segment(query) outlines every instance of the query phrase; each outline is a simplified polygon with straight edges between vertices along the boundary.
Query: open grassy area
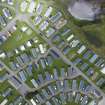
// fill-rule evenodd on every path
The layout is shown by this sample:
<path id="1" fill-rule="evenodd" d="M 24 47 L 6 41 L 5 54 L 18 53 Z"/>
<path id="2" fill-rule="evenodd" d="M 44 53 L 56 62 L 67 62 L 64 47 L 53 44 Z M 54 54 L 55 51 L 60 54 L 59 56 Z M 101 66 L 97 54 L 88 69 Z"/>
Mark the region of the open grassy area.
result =
<path id="1" fill-rule="evenodd" d="M 105 50 L 105 16 L 100 22 L 95 24 L 91 24 L 83 25 L 82 28 L 81 28 L 84 33 L 84 37 L 83 35 L 84 38 L 84 42 L 86 40 L 88 44 L 93 50 L 101 55 L 105 58 L 105 52 L 104 54 Z"/>
<path id="2" fill-rule="evenodd" d="M 75 102 L 71 102 L 65 105 L 80 105 L 75 103 L 73 103 Z"/>
<path id="3" fill-rule="evenodd" d="M 13 101 L 14 101 L 14 100 L 18 95 L 19 97 L 19 93 L 14 89 L 13 88 L 6 80 L 5 82 L 1 83 L 0 84 L 0 94 L 2 94 L 9 88 L 13 89 L 12 90 L 12 92 L 10 96 L 7 96 L 8 102 L 8 104 Z M 0 96 L 0 102 L 4 100 L 4 97 Z"/>
<path id="4" fill-rule="evenodd" d="M 44 71 L 43 68 L 42 69 L 41 65 L 39 65 L 39 69 L 35 70 L 35 67 L 33 67 L 33 71 L 32 72 L 33 74 L 30 78 L 29 76 L 26 82 L 30 87 L 33 87 L 32 83 L 29 81 L 34 78 L 34 79 L 38 79 L 38 74 L 43 74 L 43 77 L 45 77 L 45 71 L 51 73 L 49 74 L 53 74 L 55 72 L 53 71 L 55 67 L 56 67 L 58 71 L 58 75 L 60 75 L 60 72 L 61 68 L 65 68 L 63 69 L 67 70 L 68 65 L 64 63 L 61 59 L 58 59 L 54 60 L 52 64 L 46 67 L 46 68 Z M 33 66 L 34 66 L 34 65 L 33 64 Z"/>
<path id="5" fill-rule="evenodd" d="M 27 25 L 26 23 L 18 21 L 16 25 L 17 29 L 17 30 L 12 33 L 11 32 L 11 37 L 9 37 L 7 41 L 0 46 L 0 50 L 1 49 L 8 52 L 9 51 L 11 51 L 23 44 L 29 40 L 35 37 L 40 36 L 28 26 Z M 22 27 L 27 27 L 27 30 L 24 32 L 22 32 Z M 43 42 L 42 38 L 38 37 L 40 40 L 40 42 Z"/>
<path id="6" fill-rule="evenodd" d="M 18 46 L 22 44 L 27 40 L 28 40 L 33 37 L 35 33 L 33 33 L 33 31 L 31 35 L 27 35 L 26 33 L 21 31 L 21 27 L 25 26 L 28 27 L 26 24 L 21 22 L 22 23 L 18 22 L 17 25 L 17 30 L 11 34 L 11 38 L 10 36 L 9 38 L 5 43 L 4 42 L 2 46 L 0 46 L 0 48 L 6 51 L 9 51 L 13 49 L 18 47 Z"/>

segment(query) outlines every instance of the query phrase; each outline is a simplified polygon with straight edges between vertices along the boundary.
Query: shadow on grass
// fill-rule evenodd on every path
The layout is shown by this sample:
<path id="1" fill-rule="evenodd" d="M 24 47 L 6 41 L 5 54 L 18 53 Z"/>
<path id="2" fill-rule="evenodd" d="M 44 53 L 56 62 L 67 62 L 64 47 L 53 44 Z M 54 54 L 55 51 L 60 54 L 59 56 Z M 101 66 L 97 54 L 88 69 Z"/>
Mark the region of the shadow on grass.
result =
<path id="1" fill-rule="evenodd" d="M 84 34 L 87 40 L 92 44 L 98 48 L 102 47 L 103 45 L 103 43 L 100 37 L 100 34 L 96 32 L 86 31 L 84 31 Z"/>

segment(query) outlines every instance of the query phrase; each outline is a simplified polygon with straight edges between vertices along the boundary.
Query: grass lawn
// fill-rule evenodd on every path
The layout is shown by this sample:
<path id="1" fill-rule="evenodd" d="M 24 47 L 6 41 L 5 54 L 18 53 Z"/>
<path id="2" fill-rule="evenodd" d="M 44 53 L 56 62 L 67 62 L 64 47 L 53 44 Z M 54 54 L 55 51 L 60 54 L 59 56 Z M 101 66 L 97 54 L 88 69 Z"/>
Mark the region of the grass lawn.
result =
<path id="1" fill-rule="evenodd" d="M 75 103 L 73 103 L 75 102 L 71 102 L 65 105 L 80 105 Z"/>
<path id="2" fill-rule="evenodd" d="M 11 95 L 6 97 L 8 100 L 8 104 L 16 99 L 17 96 L 20 96 L 18 92 L 6 81 L 2 83 L 0 83 L 0 94 L 1 94 L 7 90 L 5 89 L 11 88 L 12 90 Z M 4 100 L 4 97 L 0 96 L 0 102 Z"/>
<path id="3" fill-rule="evenodd" d="M 16 48 L 23 44 L 27 41 L 33 38 L 38 36 L 39 35 L 28 26 L 24 23 L 22 22 L 18 22 L 17 25 L 17 30 L 11 34 L 11 38 L 10 36 L 7 41 L 0 46 L 0 50 L 1 49 L 5 51 L 11 51 Z M 26 27 L 29 28 L 25 31 L 27 32 L 22 32 L 21 29 L 21 27 Z M 41 37 L 40 39 L 40 43 L 42 41 Z"/>
<path id="4" fill-rule="evenodd" d="M 105 58 L 105 52 L 104 54 L 105 50 L 105 18 L 103 18 L 101 22 L 96 24 L 88 25 L 84 25 L 82 28 L 82 29 L 84 33 L 84 42 L 86 40 L 88 44 L 93 50 L 101 55 Z"/>
<path id="5" fill-rule="evenodd" d="M 4 68 L 1 72 L 0 70 L 0 76 L 4 76 L 6 74 L 6 70 Z"/>

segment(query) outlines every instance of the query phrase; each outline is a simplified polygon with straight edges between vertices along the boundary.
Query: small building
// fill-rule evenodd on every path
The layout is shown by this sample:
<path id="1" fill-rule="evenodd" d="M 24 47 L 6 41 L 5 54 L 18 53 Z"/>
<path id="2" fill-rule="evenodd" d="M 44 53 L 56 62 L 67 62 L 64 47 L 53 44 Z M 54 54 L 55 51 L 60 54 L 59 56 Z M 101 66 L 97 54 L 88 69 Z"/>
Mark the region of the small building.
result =
<path id="1" fill-rule="evenodd" d="M 0 25 L 5 26 L 6 26 L 7 23 L 6 22 L 3 16 L 0 16 Z"/>
<path id="2" fill-rule="evenodd" d="M 50 50 L 50 52 L 51 56 L 55 59 L 59 58 L 59 56 L 54 50 Z"/>
<path id="3" fill-rule="evenodd" d="M 41 58 L 39 61 L 39 62 L 44 70 L 46 68 L 46 64 L 44 58 Z"/>
<path id="4" fill-rule="evenodd" d="M 79 40 L 75 40 L 75 39 L 70 42 L 70 47 L 75 48 L 73 47 L 77 47 L 80 43 L 80 41 Z"/>
<path id="5" fill-rule="evenodd" d="M 45 72 L 46 80 L 46 81 L 50 81 L 51 79 L 51 75 L 47 72 Z"/>
<path id="6" fill-rule="evenodd" d="M 6 57 L 6 53 L 5 52 L 1 52 L 3 53 L 0 53 L 0 58 L 4 59 Z"/>
<path id="7" fill-rule="evenodd" d="M 34 87 L 37 88 L 38 88 L 38 83 L 34 80 L 36 79 L 32 79 L 31 81 Z"/>
<path id="8" fill-rule="evenodd" d="M 5 8 L 1 11 L 3 11 L 5 17 L 9 19 L 13 19 L 12 18 L 11 14 L 8 8 Z"/>
<path id="9" fill-rule="evenodd" d="M 104 75 L 105 74 L 105 67 L 101 69 L 101 71 Z"/>
<path id="10" fill-rule="evenodd" d="M 67 37 L 66 41 L 67 39 L 67 42 L 70 42 L 74 37 L 74 35 L 72 34 L 68 37 Z"/>
<path id="11" fill-rule="evenodd" d="M 20 4 L 20 8 L 22 12 L 25 12 L 27 8 L 28 4 L 26 1 L 24 1 Z"/>
<path id="12" fill-rule="evenodd" d="M 8 99 L 4 99 L 0 104 L 1 105 L 7 105 L 8 101 Z"/>
<path id="13" fill-rule="evenodd" d="M 21 45 L 20 48 L 21 51 L 25 51 L 25 49 L 26 49 L 24 45 Z"/>
<path id="14" fill-rule="evenodd" d="M 39 3 L 36 8 L 36 12 L 39 16 L 41 14 L 43 9 L 43 5 L 40 3 Z"/>
<path id="15" fill-rule="evenodd" d="M 83 52 L 86 48 L 83 44 L 77 52 L 79 54 L 83 53 Z"/>
<path id="16" fill-rule="evenodd" d="M 48 8 L 44 16 L 47 17 L 49 17 L 50 16 L 53 9 L 52 7 L 48 7 Z"/>
<path id="17" fill-rule="evenodd" d="M 94 63 L 98 58 L 98 56 L 99 55 L 95 54 L 90 58 L 89 62 L 90 60 L 90 63 Z"/>
<path id="18" fill-rule="evenodd" d="M 24 71 L 20 71 L 19 74 L 19 75 L 21 79 L 21 80 L 25 82 L 26 81 L 26 77 Z"/>
<path id="19" fill-rule="evenodd" d="M 77 89 L 77 82 L 78 81 L 74 80 L 72 82 L 72 89 L 75 90 Z"/>
<path id="20" fill-rule="evenodd" d="M 68 46 L 66 46 L 63 50 L 64 55 L 69 54 L 70 50 L 70 47 Z"/>
<path id="21" fill-rule="evenodd" d="M 87 50 L 84 54 L 83 57 L 84 59 L 88 59 L 92 56 L 93 52 L 91 50 Z"/>
<path id="22" fill-rule="evenodd" d="M 12 0 L 7 0 L 7 2 L 9 5 L 13 5 L 14 3 L 14 1 Z"/>
<path id="23" fill-rule="evenodd" d="M 49 28 L 46 32 L 46 36 L 49 37 L 54 34 L 55 30 L 54 28 L 49 27 Z"/>
<path id="24" fill-rule="evenodd" d="M 45 53 L 45 49 L 43 44 L 39 44 L 39 49 L 41 54 L 44 54 Z"/>
<path id="25" fill-rule="evenodd" d="M 30 4 L 29 5 L 28 11 L 29 13 L 33 13 L 35 9 L 36 5 L 35 1 L 33 0 L 31 0 Z"/>
<path id="26" fill-rule="evenodd" d="M 49 18 L 53 24 L 54 23 L 57 22 L 62 16 L 62 14 L 59 10 L 56 14 L 57 15 L 52 16 Z"/>
<path id="27" fill-rule="evenodd" d="M 56 68 L 54 68 L 54 79 L 57 80 L 58 80 L 58 72 Z"/>
<path id="28" fill-rule="evenodd" d="M 37 18 L 36 16 L 34 20 L 35 24 L 36 25 L 40 24 L 40 23 L 42 20 L 42 16 L 37 16 Z"/>

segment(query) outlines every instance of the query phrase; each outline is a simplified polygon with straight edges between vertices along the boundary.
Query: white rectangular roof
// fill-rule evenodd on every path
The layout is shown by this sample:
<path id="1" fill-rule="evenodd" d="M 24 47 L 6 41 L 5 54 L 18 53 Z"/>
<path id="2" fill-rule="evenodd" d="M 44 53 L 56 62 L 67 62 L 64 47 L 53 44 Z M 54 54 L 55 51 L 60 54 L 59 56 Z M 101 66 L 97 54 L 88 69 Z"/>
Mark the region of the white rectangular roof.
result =
<path id="1" fill-rule="evenodd" d="M 105 67 L 104 68 L 103 67 L 101 71 L 104 75 L 105 73 Z"/>
<path id="2" fill-rule="evenodd" d="M 44 54 L 45 53 L 44 48 L 45 47 L 41 44 L 40 43 L 39 48 L 41 53 Z"/>
<path id="3" fill-rule="evenodd" d="M 29 100 L 31 101 L 32 105 L 36 105 L 35 101 L 33 99 Z"/>
<path id="4" fill-rule="evenodd" d="M 67 39 L 68 43 L 72 38 L 73 40 L 74 35 L 72 35 L 74 34 L 70 35 Z"/>
<path id="5" fill-rule="evenodd" d="M 38 88 L 38 85 L 34 79 L 31 80 L 31 81 L 35 88 Z"/>
<path id="6" fill-rule="evenodd" d="M 49 17 L 53 9 L 52 7 L 49 7 L 46 12 L 44 16 L 47 17 Z"/>
<path id="7" fill-rule="evenodd" d="M 29 13 L 33 13 L 34 9 L 35 9 L 36 3 L 33 1 L 32 0 L 29 6 L 28 11 Z"/>
<path id="8" fill-rule="evenodd" d="M 83 44 L 77 52 L 79 54 L 81 54 L 86 48 Z"/>

